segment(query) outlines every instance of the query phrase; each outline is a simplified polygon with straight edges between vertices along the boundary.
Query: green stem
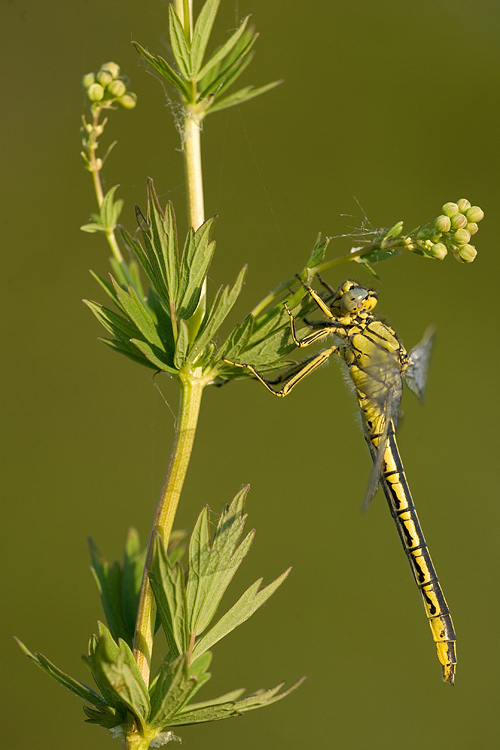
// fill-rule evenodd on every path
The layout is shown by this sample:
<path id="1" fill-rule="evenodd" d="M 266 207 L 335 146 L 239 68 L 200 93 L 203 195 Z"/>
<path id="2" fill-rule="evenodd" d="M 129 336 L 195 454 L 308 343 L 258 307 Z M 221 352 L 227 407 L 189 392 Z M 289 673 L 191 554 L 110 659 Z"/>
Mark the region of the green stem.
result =
<path id="1" fill-rule="evenodd" d="M 203 389 L 209 380 L 199 369 L 181 379 L 181 392 L 180 411 L 170 461 L 159 500 L 150 538 L 141 590 L 134 642 L 134 657 L 146 685 L 149 684 L 150 670 L 156 611 L 153 595 L 149 580 L 149 573 L 152 567 L 155 541 L 157 534 L 162 540 L 166 548 L 167 547 L 190 458 L 194 441 Z"/>

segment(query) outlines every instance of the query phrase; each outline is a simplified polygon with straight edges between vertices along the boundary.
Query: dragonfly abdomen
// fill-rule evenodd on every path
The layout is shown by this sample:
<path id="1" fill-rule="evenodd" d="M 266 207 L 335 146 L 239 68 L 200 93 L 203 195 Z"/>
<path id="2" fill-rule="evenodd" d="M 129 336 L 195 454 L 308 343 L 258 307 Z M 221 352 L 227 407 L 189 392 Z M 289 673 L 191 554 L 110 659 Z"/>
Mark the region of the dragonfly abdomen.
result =
<path id="1" fill-rule="evenodd" d="M 410 563 L 416 583 L 420 591 L 439 659 L 443 668 L 443 679 L 453 685 L 456 665 L 456 637 L 450 613 L 420 525 L 406 477 L 396 441 L 392 423 L 387 435 L 386 449 L 384 456 L 384 468 L 381 479 L 384 492 L 394 519 L 404 548 Z M 372 449 L 376 450 L 376 438 Z"/>

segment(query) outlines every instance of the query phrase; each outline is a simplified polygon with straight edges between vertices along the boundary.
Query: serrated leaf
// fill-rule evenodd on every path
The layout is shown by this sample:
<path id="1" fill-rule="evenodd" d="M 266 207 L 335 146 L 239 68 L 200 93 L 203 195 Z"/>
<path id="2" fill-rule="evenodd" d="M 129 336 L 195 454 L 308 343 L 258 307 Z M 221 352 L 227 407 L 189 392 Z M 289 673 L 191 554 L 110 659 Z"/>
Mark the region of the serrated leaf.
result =
<path id="1" fill-rule="evenodd" d="M 107 230 L 113 230 L 115 227 L 119 216 L 123 207 L 124 200 L 114 201 L 114 195 L 119 185 L 115 185 L 105 195 L 101 204 L 100 211 L 100 217 L 103 227 Z"/>
<path id="2" fill-rule="evenodd" d="M 113 311 L 95 302 L 87 300 L 82 300 L 86 304 L 106 330 L 114 335 L 118 341 L 131 348 L 129 344 L 130 339 L 140 336 L 141 332 L 130 320 L 119 315 Z"/>
<path id="3" fill-rule="evenodd" d="M 203 79 L 212 68 L 222 62 L 233 49 L 243 34 L 249 21 L 250 16 L 247 16 L 242 20 L 240 25 L 236 31 L 231 36 L 212 56 L 197 74 L 197 80 Z M 202 61 L 202 57 L 197 65 L 195 67 L 195 71 L 198 71 L 199 65 Z M 194 37 L 193 39 L 193 51 L 194 49 Z"/>
<path id="4" fill-rule="evenodd" d="M 121 342 L 115 340 L 103 338 L 99 338 L 98 340 L 106 345 L 113 350 L 124 355 L 128 358 L 137 363 L 155 370 L 159 368 L 153 364 L 146 358 L 137 351 L 131 351 Z M 135 341 L 135 345 L 137 346 L 137 341 Z"/>
<path id="5" fill-rule="evenodd" d="M 319 233 L 308 260 L 306 264 L 306 268 L 314 268 L 320 264 L 323 260 L 325 255 L 326 250 L 330 242 L 330 238 L 326 238 L 325 240 L 321 241 L 321 233 Z"/>
<path id="6" fill-rule="evenodd" d="M 155 322 L 136 293 L 132 286 L 128 286 L 126 290 L 122 289 L 112 278 L 112 282 L 119 301 L 124 310 L 131 321 L 138 329 L 146 341 L 157 347 L 161 350 L 165 350 L 162 342 L 156 329 Z"/>
<path id="7" fill-rule="evenodd" d="M 185 320 L 180 319 L 178 322 L 178 333 L 174 358 L 174 366 L 179 370 L 183 367 L 186 361 L 187 353 L 190 341 L 189 340 L 190 336 L 189 329 Z"/>
<path id="8" fill-rule="evenodd" d="M 154 560 L 150 576 L 150 581 L 169 648 L 174 658 L 187 651 L 189 646 L 187 609 L 184 585 L 184 574 L 179 563 L 172 567 L 169 562 L 161 539 L 157 537 L 155 541 L 155 549 Z"/>
<path id="9" fill-rule="evenodd" d="M 191 50 L 192 67 L 194 75 L 196 75 L 202 63 L 206 48 L 210 37 L 217 12 L 220 4 L 220 0 L 207 0 L 203 6 L 196 21 L 192 39 Z"/>
<path id="10" fill-rule="evenodd" d="M 105 292 L 113 301 L 120 311 L 124 312 L 119 302 L 117 297 L 113 286 L 111 282 L 95 273 L 94 271 L 90 270 L 90 273 L 94 279 Z M 83 300 L 85 304 L 88 304 L 87 300 Z"/>
<path id="11" fill-rule="evenodd" d="M 87 716 L 86 723 L 97 724 L 105 728 L 110 729 L 119 726 L 125 722 L 126 714 L 121 715 L 112 708 L 108 710 L 100 710 L 91 708 L 87 706 L 83 706 L 83 711 Z"/>
<path id="12" fill-rule="evenodd" d="M 45 657 L 39 653 L 32 653 L 19 639 L 15 638 L 14 639 L 24 653 L 31 660 L 47 674 L 57 681 L 60 684 L 78 697 L 90 703 L 91 705 L 104 711 L 108 708 L 108 705 L 102 697 L 86 685 L 64 673 Z"/>
<path id="13" fill-rule="evenodd" d="M 101 681 L 107 685 L 108 689 L 113 691 L 121 702 L 139 719 L 141 725 L 145 726 L 145 722 L 150 712 L 150 702 L 149 695 L 130 648 L 122 638 L 118 644 L 112 643 L 101 623 L 100 631 L 92 661 L 92 666 Z"/>
<path id="14" fill-rule="evenodd" d="M 241 104 L 262 94 L 274 88 L 282 83 L 282 81 L 278 80 L 258 88 L 251 86 L 246 87 L 222 99 L 216 99 L 213 105 L 208 108 L 206 114 L 222 110 L 237 105 Z"/>
<path id="15" fill-rule="evenodd" d="M 174 6 L 170 3 L 169 8 L 169 20 L 170 38 L 172 51 L 182 76 L 186 79 L 191 79 L 192 72 L 191 53 L 183 28 Z"/>
<path id="16" fill-rule="evenodd" d="M 224 703 L 234 703 L 239 697 L 245 693 L 245 688 L 241 688 L 229 692 L 217 698 L 201 702 L 192 703 L 185 707 L 181 712 L 181 714 L 191 711 L 198 710 L 202 708 L 212 707 Z"/>
<path id="17" fill-rule="evenodd" d="M 247 345 L 253 331 L 254 319 L 253 315 L 248 315 L 242 322 L 235 327 L 224 344 L 220 347 L 219 351 L 221 356 L 231 360 L 237 359 L 240 353 Z"/>
<path id="18" fill-rule="evenodd" d="M 192 98 L 189 90 L 182 78 L 175 72 L 164 58 L 159 55 L 153 55 L 138 43 L 134 41 L 132 43 L 139 54 L 150 63 L 155 70 L 172 84 L 183 96 L 187 101 L 191 101 Z"/>
<path id="19" fill-rule="evenodd" d="M 122 637 L 131 644 L 129 638 L 130 634 L 125 624 L 122 613 L 122 573 L 120 565 L 116 562 L 110 565 L 99 551 L 93 540 L 88 539 L 92 563 L 91 569 L 95 577 L 109 629 L 115 641 Z"/>
<path id="20" fill-rule="evenodd" d="M 127 638 L 127 642 L 133 642 L 141 587 L 147 550 L 145 548 L 141 550 L 138 532 L 135 528 L 130 528 L 127 535 L 123 562 L 122 575 L 122 612 L 125 625 L 131 639 Z"/>
<path id="21" fill-rule="evenodd" d="M 196 643 L 193 652 L 193 658 L 196 658 L 249 618 L 276 590 L 287 577 L 291 569 L 289 568 L 275 580 L 260 590 L 260 588 L 263 578 L 258 579 L 253 585 L 248 588 L 240 598 L 226 614 L 222 616 L 215 626 L 210 629 L 207 634 Z"/>
<path id="22" fill-rule="evenodd" d="M 251 545 L 255 532 L 251 531 L 237 547 L 245 522 L 244 505 L 248 490 L 247 486 L 237 494 L 230 506 L 225 507 L 220 517 L 212 543 L 210 543 L 209 528 L 209 514 L 207 506 L 200 514 L 190 539 L 188 580 L 186 594 L 190 633 L 201 634 L 207 627 L 212 619 L 223 596 Z"/>
<path id="23" fill-rule="evenodd" d="M 215 248 L 215 243 L 210 241 L 210 234 L 215 220 L 214 216 L 201 225 L 195 233 L 193 229 L 189 230 L 183 252 L 180 268 L 178 291 L 175 305 L 177 315 L 181 318 L 188 319 L 194 312 L 198 304 L 204 280 L 211 262 Z"/>
<path id="24" fill-rule="evenodd" d="M 302 677 L 286 691 L 279 693 L 284 684 L 283 682 L 271 689 L 267 690 L 261 690 L 236 703 L 236 708 L 242 713 L 274 703 L 287 696 L 301 685 L 306 678 Z"/>
<path id="25" fill-rule="evenodd" d="M 226 287 L 216 297 L 200 328 L 197 338 L 194 343 L 189 354 L 189 361 L 194 362 L 202 353 L 205 348 L 211 341 L 219 329 L 235 303 L 241 291 L 246 271 L 246 265 L 239 274 L 232 288 Z"/>
<path id="26" fill-rule="evenodd" d="M 136 339 L 131 339 L 131 343 L 144 355 L 148 362 L 154 369 L 163 371 L 172 375 L 177 375 L 177 369 L 171 366 L 164 361 L 165 355 L 161 350 L 153 347 L 147 342 Z"/>
<path id="27" fill-rule="evenodd" d="M 240 52 L 240 56 L 230 62 L 227 61 L 219 73 L 199 94 L 200 99 L 206 98 L 210 95 L 215 95 L 221 90 L 229 85 L 240 75 L 243 70 L 250 62 L 249 53 L 257 38 L 257 35 L 253 35 L 248 40 L 245 46 Z"/>
<path id="28" fill-rule="evenodd" d="M 148 725 L 155 729 L 161 729 L 169 725 L 169 719 L 182 709 L 197 688 L 197 678 L 189 673 L 187 665 L 188 655 L 183 653 L 174 662 L 164 661 L 160 667 L 151 698 L 151 712 Z"/>

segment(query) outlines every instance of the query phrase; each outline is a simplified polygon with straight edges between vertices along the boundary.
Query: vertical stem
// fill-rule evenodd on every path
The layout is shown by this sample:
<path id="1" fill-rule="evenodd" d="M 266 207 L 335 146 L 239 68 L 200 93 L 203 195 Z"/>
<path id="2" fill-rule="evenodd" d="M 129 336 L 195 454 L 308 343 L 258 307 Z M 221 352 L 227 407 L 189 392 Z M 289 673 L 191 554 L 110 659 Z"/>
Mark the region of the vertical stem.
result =
<path id="1" fill-rule="evenodd" d="M 190 224 L 194 229 L 198 229 L 204 221 L 204 205 L 202 172 L 201 151 L 201 124 L 199 118 L 187 108 L 184 124 L 183 135 L 184 141 L 183 143 L 187 191 L 189 218 Z"/>
<path id="2" fill-rule="evenodd" d="M 166 547 L 170 536 L 194 441 L 203 388 L 207 383 L 207 379 L 201 377 L 201 372 L 196 372 L 182 380 L 180 411 L 171 457 L 158 504 L 149 544 L 141 591 L 134 643 L 134 656 L 146 685 L 149 684 L 150 669 L 156 612 L 149 576 L 153 560 L 155 539 L 158 533 Z"/>

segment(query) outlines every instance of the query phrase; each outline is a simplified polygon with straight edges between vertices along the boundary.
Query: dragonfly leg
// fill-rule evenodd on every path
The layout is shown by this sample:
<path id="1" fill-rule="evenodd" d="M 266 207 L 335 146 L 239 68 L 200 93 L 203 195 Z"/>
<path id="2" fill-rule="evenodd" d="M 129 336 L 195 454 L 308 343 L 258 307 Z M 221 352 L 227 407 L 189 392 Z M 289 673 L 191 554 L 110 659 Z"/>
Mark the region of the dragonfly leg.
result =
<path id="1" fill-rule="evenodd" d="M 299 382 L 326 362 L 332 354 L 337 353 L 338 347 L 335 345 L 297 364 L 274 380 L 268 380 L 258 373 L 253 365 L 232 362 L 224 359 L 226 363 L 249 370 L 254 376 L 258 380 L 274 395 L 280 397 L 286 397 Z M 274 390 L 273 385 L 277 384 L 286 381 L 284 386 L 279 390 Z"/>

